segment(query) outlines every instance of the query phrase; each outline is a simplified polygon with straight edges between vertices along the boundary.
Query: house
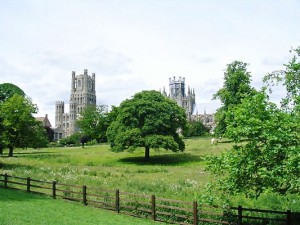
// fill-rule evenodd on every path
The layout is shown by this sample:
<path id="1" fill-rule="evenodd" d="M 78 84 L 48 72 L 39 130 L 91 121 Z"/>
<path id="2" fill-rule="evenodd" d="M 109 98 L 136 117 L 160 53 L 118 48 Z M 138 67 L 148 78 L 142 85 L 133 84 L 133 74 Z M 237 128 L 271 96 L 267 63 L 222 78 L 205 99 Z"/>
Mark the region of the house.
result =
<path id="1" fill-rule="evenodd" d="M 48 114 L 46 114 L 45 117 L 35 117 L 36 120 L 41 122 L 43 125 L 43 127 L 51 127 L 51 124 L 48 118 Z"/>

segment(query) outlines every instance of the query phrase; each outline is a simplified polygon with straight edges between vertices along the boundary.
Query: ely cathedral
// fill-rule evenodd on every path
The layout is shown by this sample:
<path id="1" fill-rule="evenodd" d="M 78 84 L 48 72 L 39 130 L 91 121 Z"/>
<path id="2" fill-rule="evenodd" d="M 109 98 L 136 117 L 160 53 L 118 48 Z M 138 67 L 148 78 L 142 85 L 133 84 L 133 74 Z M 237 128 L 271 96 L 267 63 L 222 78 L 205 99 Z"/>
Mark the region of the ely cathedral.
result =
<path id="1" fill-rule="evenodd" d="M 57 101 L 55 107 L 55 120 L 54 139 L 56 141 L 69 136 L 73 134 L 77 131 L 76 121 L 80 114 L 87 106 L 91 105 L 96 106 L 95 76 L 95 72 L 88 76 L 88 71 L 89 70 L 85 69 L 83 74 L 76 75 L 74 70 L 72 73 L 71 90 L 69 105 L 69 113 L 65 112 L 65 103 L 62 101 Z M 187 94 L 186 93 L 185 82 L 185 78 L 180 77 L 176 81 L 174 76 L 173 79 L 169 77 L 169 96 L 164 89 L 162 93 L 165 97 L 167 97 L 176 101 L 178 105 L 184 108 L 186 112 L 188 120 L 193 120 L 192 116 L 195 108 L 195 94 L 194 90 L 188 87 Z"/>
<path id="2" fill-rule="evenodd" d="M 65 105 L 63 101 L 57 101 L 55 107 L 55 122 L 54 139 L 57 140 L 71 135 L 76 132 L 77 128 L 76 127 L 76 122 L 77 118 L 84 109 L 86 107 L 90 105 L 96 106 L 96 102 L 95 79 L 95 72 L 90 76 L 88 73 L 87 69 L 85 69 L 83 74 L 77 75 L 76 76 L 75 71 L 72 72 L 71 91 L 69 105 L 69 113 L 65 113 Z"/>
<path id="3" fill-rule="evenodd" d="M 186 93 L 185 82 L 185 78 L 181 78 L 180 76 L 178 80 L 176 80 L 174 76 L 173 79 L 169 77 L 169 94 L 168 96 L 164 88 L 162 94 L 167 97 L 177 102 L 178 105 L 184 108 L 186 112 L 187 118 L 190 122 L 192 119 L 192 115 L 194 111 L 196 105 L 195 100 L 195 93 L 194 89 L 190 89 L 188 86 L 187 95 Z"/>

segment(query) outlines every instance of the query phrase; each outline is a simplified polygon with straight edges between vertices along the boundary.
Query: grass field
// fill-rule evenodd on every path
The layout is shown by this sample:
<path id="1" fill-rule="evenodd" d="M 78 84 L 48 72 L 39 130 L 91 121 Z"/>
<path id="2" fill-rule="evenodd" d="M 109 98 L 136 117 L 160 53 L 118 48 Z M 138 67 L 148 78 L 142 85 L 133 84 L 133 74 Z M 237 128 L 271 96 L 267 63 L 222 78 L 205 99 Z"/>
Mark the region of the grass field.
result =
<path id="1" fill-rule="evenodd" d="M 147 225 L 162 224 L 145 219 L 140 219 L 122 215 L 110 211 L 88 207 L 85 207 L 80 204 L 76 204 L 59 200 L 54 200 L 45 196 L 34 194 L 30 194 L 20 191 L 6 189 L 0 188 L 0 225 L 75 225 L 89 225 L 93 224 L 102 225 L 121 225 L 125 224 L 138 225 Z"/>
<path id="2" fill-rule="evenodd" d="M 26 150 L 16 149 L 14 158 L 0 157 L 0 173 L 5 173 L 18 176 L 50 181 L 55 180 L 66 183 L 86 185 L 89 187 L 100 187 L 113 190 L 116 189 L 123 191 L 142 194 L 155 194 L 155 196 L 188 201 L 199 200 L 199 196 L 203 193 L 206 184 L 214 179 L 216 179 L 205 170 L 206 160 L 206 156 L 217 155 L 231 147 L 231 143 L 224 141 L 215 145 L 210 145 L 210 138 L 185 139 L 186 147 L 186 151 L 182 153 L 175 153 L 163 150 L 158 151 L 150 150 L 150 162 L 144 162 L 144 150 L 142 149 L 132 152 L 127 152 L 117 153 L 111 152 L 108 145 L 104 145 L 86 146 L 83 150 L 81 147 L 49 148 L 36 150 L 30 149 Z M 262 195 L 260 199 L 251 201 L 241 196 L 232 198 L 232 205 L 242 204 L 244 206 L 287 210 L 288 208 L 300 211 L 300 199 L 299 195 L 284 197 L 271 194 L 266 195 Z M 288 198 L 294 200 L 289 202 Z"/>

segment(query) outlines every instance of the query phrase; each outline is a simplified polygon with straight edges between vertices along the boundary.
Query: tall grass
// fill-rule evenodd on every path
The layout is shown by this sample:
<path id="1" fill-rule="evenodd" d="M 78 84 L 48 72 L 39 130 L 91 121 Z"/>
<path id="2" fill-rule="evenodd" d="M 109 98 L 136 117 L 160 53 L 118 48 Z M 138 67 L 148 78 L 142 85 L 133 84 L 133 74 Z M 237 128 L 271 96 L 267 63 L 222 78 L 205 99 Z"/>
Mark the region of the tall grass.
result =
<path id="1" fill-rule="evenodd" d="M 108 145 L 104 145 L 88 146 L 84 149 L 79 147 L 55 148 L 51 148 L 35 150 L 31 149 L 25 150 L 17 149 L 14 158 L 0 157 L 0 173 L 4 173 L 43 180 L 55 180 L 67 183 L 87 185 L 93 187 L 100 187 L 113 190 L 118 189 L 128 192 L 144 194 L 155 194 L 156 196 L 189 201 L 197 200 L 202 202 L 204 195 L 206 203 L 219 193 L 207 192 L 206 185 L 215 179 L 209 172 L 205 170 L 207 156 L 218 155 L 230 148 L 232 144 L 225 141 L 221 142 L 216 145 L 211 145 L 208 138 L 185 139 L 186 149 L 184 153 L 175 153 L 163 150 L 155 151 L 150 151 L 150 162 L 144 162 L 144 149 L 139 149 L 134 152 L 127 152 L 117 153 L 111 152 Z M 284 209 L 288 206 L 295 210 L 300 204 L 300 198 L 298 195 L 290 196 L 296 203 L 290 204 L 287 198 L 273 194 L 269 201 L 274 209 Z M 263 201 L 246 199 L 242 196 L 238 196 L 231 199 L 231 204 L 236 205 L 242 202 L 244 206 L 264 207 Z"/>

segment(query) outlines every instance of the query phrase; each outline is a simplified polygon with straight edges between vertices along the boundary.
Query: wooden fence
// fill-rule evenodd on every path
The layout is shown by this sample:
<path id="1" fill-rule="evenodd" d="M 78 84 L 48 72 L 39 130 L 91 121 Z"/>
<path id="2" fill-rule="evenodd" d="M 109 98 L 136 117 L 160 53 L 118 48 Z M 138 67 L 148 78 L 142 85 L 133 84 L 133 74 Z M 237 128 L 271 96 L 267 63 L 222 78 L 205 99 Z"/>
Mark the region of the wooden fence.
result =
<path id="1" fill-rule="evenodd" d="M 137 217 L 149 218 L 155 221 L 159 221 L 167 223 L 188 225 L 211 224 L 225 224 L 240 225 L 265 224 L 292 225 L 291 213 L 290 209 L 285 212 L 267 210 L 249 209 L 241 206 L 237 207 L 223 208 L 215 206 L 203 205 L 199 205 L 196 201 L 190 202 L 160 198 L 154 195 L 146 195 L 134 194 L 117 190 L 107 190 L 99 188 L 91 188 L 84 185 L 83 186 L 57 182 L 58 181 L 44 181 L 33 179 L 29 177 L 25 178 L 4 174 L 0 174 L 0 187 L 22 190 L 33 193 L 45 194 L 50 196 L 55 199 L 59 198 L 81 203 L 87 205 L 115 211 L 115 212 Z"/>

